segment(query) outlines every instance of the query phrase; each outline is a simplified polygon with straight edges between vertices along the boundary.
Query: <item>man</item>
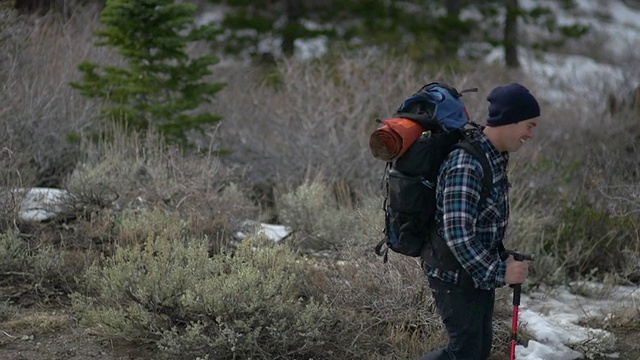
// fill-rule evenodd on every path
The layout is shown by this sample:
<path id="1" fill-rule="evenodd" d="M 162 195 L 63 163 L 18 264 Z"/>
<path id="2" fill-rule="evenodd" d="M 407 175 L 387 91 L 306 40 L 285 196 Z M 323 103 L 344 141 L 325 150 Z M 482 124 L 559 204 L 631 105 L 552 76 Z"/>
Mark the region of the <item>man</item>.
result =
<path id="1" fill-rule="evenodd" d="M 428 256 L 423 250 L 423 265 L 438 309 L 448 334 L 449 342 L 445 348 L 424 355 L 420 360 L 486 360 L 490 356 L 493 331 L 492 325 L 495 295 L 495 288 L 507 285 L 523 283 L 528 275 L 528 263 L 500 258 L 500 253 L 504 248 L 502 244 L 509 216 L 507 165 L 510 153 L 517 151 L 529 140 L 533 138 L 540 113 L 539 104 L 526 87 L 516 83 L 495 88 L 487 98 L 489 102 L 487 126 L 472 139 L 484 151 L 493 174 L 493 184 L 483 197 L 483 168 L 479 160 L 466 151 L 459 149 L 452 151 L 440 168 L 436 193 L 437 208 L 436 213 L 437 237 L 441 246 L 449 255 L 436 257 L 441 260 L 445 258 L 452 259 L 446 263 L 434 260 L 433 251 Z M 438 249 L 436 240 L 432 239 L 432 249 Z"/>

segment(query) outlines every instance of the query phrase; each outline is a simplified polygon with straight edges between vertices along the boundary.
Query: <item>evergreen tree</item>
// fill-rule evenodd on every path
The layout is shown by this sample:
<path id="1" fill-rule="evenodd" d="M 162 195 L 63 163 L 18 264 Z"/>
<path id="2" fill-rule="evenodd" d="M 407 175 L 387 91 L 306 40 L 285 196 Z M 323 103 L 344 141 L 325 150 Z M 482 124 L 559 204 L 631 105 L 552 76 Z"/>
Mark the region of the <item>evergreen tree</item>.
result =
<path id="1" fill-rule="evenodd" d="M 474 5 L 482 12 L 482 20 L 476 24 L 476 33 L 483 35 L 484 40 L 495 47 L 503 47 L 505 54 L 505 64 L 509 67 L 516 68 L 520 66 L 518 47 L 523 43 L 518 30 L 520 22 L 530 25 L 536 33 L 536 39 L 525 45 L 535 49 L 544 50 L 563 45 L 567 39 L 576 39 L 588 33 L 590 27 L 579 22 L 568 24 L 559 24 L 557 16 L 549 6 L 535 5 L 529 8 L 521 7 L 519 0 L 481 0 L 476 0 Z M 575 0 L 558 0 L 555 5 L 566 11 L 572 11 L 576 6 Z M 503 32 L 496 32 L 499 28 Z"/>
<path id="2" fill-rule="evenodd" d="M 218 59 L 211 55 L 192 57 L 187 52 L 188 43 L 210 40 L 216 35 L 214 29 L 209 26 L 196 27 L 194 21 L 195 5 L 177 2 L 171 0 L 108 0 L 100 18 L 104 28 L 96 33 L 98 40 L 95 45 L 117 48 L 127 67 L 108 65 L 101 66 L 91 62 L 83 62 L 78 66 L 83 74 L 82 82 L 70 84 L 85 96 L 106 100 L 101 112 L 103 118 L 123 125 L 130 130 L 157 129 L 168 141 L 188 145 L 187 133 L 192 130 L 201 131 L 220 120 L 220 116 L 205 112 L 197 113 L 198 107 L 204 103 L 209 103 L 226 84 L 206 82 L 205 77 L 211 74 L 210 66 L 218 63 Z"/>
<path id="3" fill-rule="evenodd" d="M 579 24 L 559 24 L 557 17 L 550 7 L 533 3 L 526 9 L 521 7 L 518 0 L 267 0 L 259 3 L 251 0 L 208 0 L 214 3 L 225 5 L 223 19 L 220 24 L 224 28 L 226 48 L 228 52 L 263 56 L 265 51 L 269 57 L 289 56 L 294 53 L 295 40 L 325 36 L 328 40 L 359 46 L 373 46 L 405 54 L 414 59 L 428 61 L 456 61 L 460 48 L 467 44 L 487 44 L 505 49 L 505 62 L 511 67 L 519 66 L 518 48 L 523 42 L 518 30 L 518 23 L 530 24 L 540 36 L 525 45 L 538 49 L 547 49 L 552 46 L 560 46 L 566 39 L 577 38 L 587 33 L 589 27 Z M 565 11 L 576 7 L 575 0 L 559 0 L 552 6 L 561 6 Z M 274 53 L 272 49 L 259 47 L 269 39 L 280 43 L 281 48 Z M 477 16 L 460 16 L 464 13 L 481 15 Z"/>
<path id="4" fill-rule="evenodd" d="M 225 52 L 277 58 L 295 54 L 295 40 L 324 36 L 330 42 L 346 43 L 355 46 L 383 46 L 387 49 L 406 53 L 415 58 L 426 58 L 436 53 L 455 52 L 456 43 L 470 28 L 467 23 L 440 11 L 444 5 L 439 1 L 421 0 L 266 0 L 259 2 L 247 0 L 209 0 L 215 4 L 224 5 L 224 16 L 220 24 L 224 31 Z M 273 48 L 261 46 L 269 41 L 279 44 L 279 47 Z"/>
<path id="5" fill-rule="evenodd" d="M 505 20 L 503 40 L 505 57 L 505 63 L 507 67 L 518 68 L 520 64 L 517 45 L 518 45 L 518 30 L 517 21 L 520 9 L 518 0 L 507 0 L 505 12 Z"/>
<path id="6" fill-rule="evenodd" d="M 305 20 L 321 24 L 328 20 L 335 11 L 332 5 L 335 0 L 264 0 L 260 1 L 242 0 L 210 0 L 211 3 L 225 5 L 225 14 L 220 26 L 225 29 L 224 42 L 226 52 L 257 57 L 269 57 L 278 58 L 282 56 L 290 56 L 294 54 L 296 40 L 323 36 L 334 37 L 336 32 L 330 28 L 305 26 Z M 265 49 L 263 43 L 273 41 L 279 43 L 277 47 Z"/>

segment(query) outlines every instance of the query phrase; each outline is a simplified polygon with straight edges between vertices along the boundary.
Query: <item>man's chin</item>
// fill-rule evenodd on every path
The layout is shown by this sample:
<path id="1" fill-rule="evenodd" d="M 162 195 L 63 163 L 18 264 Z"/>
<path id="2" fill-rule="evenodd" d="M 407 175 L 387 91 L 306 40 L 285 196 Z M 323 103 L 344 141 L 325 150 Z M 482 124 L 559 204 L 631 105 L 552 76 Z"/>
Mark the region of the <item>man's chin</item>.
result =
<path id="1" fill-rule="evenodd" d="M 513 153 L 517 152 L 521 149 L 524 144 L 523 143 L 519 143 L 513 147 L 509 152 L 513 152 Z"/>

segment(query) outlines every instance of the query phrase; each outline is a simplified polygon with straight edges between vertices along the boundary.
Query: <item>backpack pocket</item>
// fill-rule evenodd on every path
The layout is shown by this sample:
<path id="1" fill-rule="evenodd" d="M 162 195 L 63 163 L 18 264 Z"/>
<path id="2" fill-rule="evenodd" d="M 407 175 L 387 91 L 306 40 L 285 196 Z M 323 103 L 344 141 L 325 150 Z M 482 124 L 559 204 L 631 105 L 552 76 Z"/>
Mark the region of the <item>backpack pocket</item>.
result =
<path id="1" fill-rule="evenodd" d="M 435 190 L 425 185 L 422 176 L 408 176 L 396 170 L 390 170 L 388 176 L 388 200 L 385 219 L 389 246 L 393 251 L 410 256 L 419 256 L 428 235 L 429 218 L 433 213 L 433 209 L 429 205 L 429 196 L 434 194 Z"/>
<path id="2" fill-rule="evenodd" d="M 389 197 L 389 207 L 395 211 L 409 213 L 424 211 L 426 195 L 428 188 L 423 181 L 422 176 L 408 176 L 396 170 L 391 170 L 388 175 Z"/>

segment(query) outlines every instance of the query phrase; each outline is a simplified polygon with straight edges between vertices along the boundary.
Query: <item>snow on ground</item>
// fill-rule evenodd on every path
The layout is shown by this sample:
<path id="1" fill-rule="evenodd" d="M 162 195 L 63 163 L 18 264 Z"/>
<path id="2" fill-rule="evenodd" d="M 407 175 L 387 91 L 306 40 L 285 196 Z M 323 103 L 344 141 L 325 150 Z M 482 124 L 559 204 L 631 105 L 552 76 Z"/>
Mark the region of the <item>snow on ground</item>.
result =
<path id="1" fill-rule="evenodd" d="M 629 7 L 622 0 L 576 0 L 576 7 L 567 12 L 563 9 L 560 1 L 554 0 L 521 0 L 520 6 L 528 9 L 542 5 L 551 9 L 558 17 L 558 23 L 562 25 L 571 25 L 577 23 L 590 26 L 592 31 L 607 35 L 607 41 L 601 44 L 603 48 L 614 57 L 628 53 L 630 43 L 636 42 L 640 31 L 640 5 L 636 8 Z"/>
<path id="2" fill-rule="evenodd" d="M 565 101 L 582 101 L 592 105 L 588 107 L 576 106 L 576 111 L 603 111 L 607 107 L 606 95 L 616 90 L 623 89 L 633 90 L 640 85 L 637 66 L 625 67 L 598 62 L 584 55 L 569 55 L 535 51 L 519 47 L 519 53 L 522 71 L 536 84 L 539 95 L 542 99 L 552 102 Z M 577 21 L 583 24 L 588 24 L 592 33 L 603 34 L 607 37 L 594 51 L 602 54 L 606 53 L 613 60 L 629 54 L 629 50 L 640 45 L 640 9 L 628 8 L 622 1 L 578 0 L 577 8 L 569 12 L 563 11 L 557 1 L 543 0 L 527 0 L 521 2 L 521 6 L 528 8 L 541 4 L 554 8 L 560 23 L 570 24 Z M 504 63 L 504 49 L 498 48 L 491 51 L 485 58 L 486 63 Z"/>
<path id="3" fill-rule="evenodd" d="M 522 296 L 519 317 L 520 327 L 533 337 L 525 346 L 520 345 L 516 346 L 516 359 L 521 360 L 568 360 L 590 358 L 597 355 L 616 358 L 620 355 L 616 351 L 616 337 L 610 332 L 585 325 L 590 319 L 594 325 L 611 319 L 631 309 L 637 314 L 640 297 L 640 288 L 633 286 L 617 286 L 608 288 L 601 284 L 589 282 L 575 282 L 566 287 L 544 288 Z M 588 296 L 576 294 L 577 293 L 592 294 Z"/>
<path id="4" fill-rule="evenodd" d="M 263 235 L 276 243 L 284 239 L 290 235 L 293 230 L 288 226 L 263 223 L 250 220 L 245 220 L 240 226 L 240 228 L 234 234 L 235 239 L 240 240 L 240 241 L 250 236 Z"/>
<path id="5" fill-rule="evenodd" d="M 578 7 L 583 10 L 599 16 L 597 22 L 591 22 L 591 25 L 609 35 L 609 39 L 604 45 L 614 56 L 618 55 L 622 55 L 628 52 L 630 44 L 637 41 L 640 30 L 640 10 L 628 7 L 621 0 L 614 1 L 608 0 L 602 1 L 594 0 L 578 1 Z"/>
<path id="6" fill-rule="evenodd" d="M 626 81 L 626 86 L 633 88 L 640 85 L 637 80 L 630 79 L 624 69 L 610 64 L 601 64 L 585 56 L 574 55 L 570 56 L 549 53 L 541 54 L 535 53 L 521 49 L 520 54 L 521 67 L 524 73 L 537 85 L 536 94 L 543 99 L 551 102 L 579 100 L 587 101 L 600 111 L 604 110 L 607 102 L 603 94 L 621 87 Z M 484 59 L 488 62 L 503 61 L 503 49 L 495 49 Z M 593 107 L 587 110 L 593 111 Z"/>

